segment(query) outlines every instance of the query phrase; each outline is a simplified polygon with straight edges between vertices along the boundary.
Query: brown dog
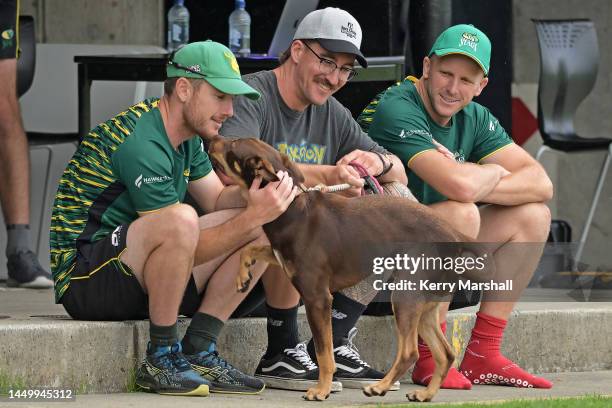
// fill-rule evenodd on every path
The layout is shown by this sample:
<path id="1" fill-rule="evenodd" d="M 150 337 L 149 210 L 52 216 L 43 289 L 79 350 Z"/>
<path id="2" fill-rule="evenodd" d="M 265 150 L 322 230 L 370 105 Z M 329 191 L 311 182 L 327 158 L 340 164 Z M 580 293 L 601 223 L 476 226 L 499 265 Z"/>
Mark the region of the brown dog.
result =
<path id="1" fill-rule="evenodd" d="M 249 267 L 257 260 L 280 265 L 300 294 L 305 306 L 314 341 L 320 373 L 317 386 L 308 390 L 304 397 L 308 400 L 325 400 L 329 395 L 335 366 L 332 348 L 331 315 L 331 293 L 356 284 L 372 273 L 359 262 L 359 254 L 368 254 L 368 248 L 387 242 L 465 242 L 469 239 L 455 231 L 440 219 L 427 207 L 404 198 L 373 195 L 350 199 L 338 195 L 306 190 L 297 196 L 286 212 L 274 221 L 262 226 L 272 246 L 250 247 L 243 251 L 237 285 L 240 291 L 246 290 L 251 280 Z M 411 392 L 406 396 L 412 401 L 429 401 L 435 395 L 455 358 L 454 353 L 442 332 L 438 320 L 438 302 L 422 295 L 394 291 L 392 301 L 397 329 L 397 354 L 393 366 L 382 380 L 363 389 L 367 396 L 384 395 L 418 358 L 417 333 L 429 345 L 436 364 L 436 369 L 427 388 Z M 280 170 L 287 171 L 297 185 L 302 185 L 304 177 L 294 164 L 285 156 L 258 139 L 234 139 L 216 138 L 210 141 L 209 154 L 215 166 L 243 188 L 248 189 L 254 179 L 261 176 L 264 181 L 277 181 L 276 172 Z"/>

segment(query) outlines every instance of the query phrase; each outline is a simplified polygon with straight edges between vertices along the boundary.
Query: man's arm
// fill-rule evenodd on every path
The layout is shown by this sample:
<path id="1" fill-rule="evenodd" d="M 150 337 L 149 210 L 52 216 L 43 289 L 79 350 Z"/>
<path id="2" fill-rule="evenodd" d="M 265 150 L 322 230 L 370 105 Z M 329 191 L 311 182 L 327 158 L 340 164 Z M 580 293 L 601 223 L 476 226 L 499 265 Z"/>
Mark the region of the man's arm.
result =
<path id="1" fill-rule="evenodd" d="M 463 202 L 476 202 L 480 201 L 494 190 L 502 178 L 510 174 L 501 166 L 493 163 L 480 165 L 469 163 L 458 163 L 453 159 L 446 157 L 443 153 L 432 149 L 423 152 L 415 156 L 409 163 L 409 167 L 422 179 L 443 195 L 452 200 Z"/>
<path id="2" fill-rule="evenodd" d="M 240 189 L 237 185 L 223 185 L 218 175 L 213 171 L 203 178 L 190 182 L 188 186 L 189 193 L 199 206 L 207 213 L 226 209 L 246 207 L 247 202 L 241 194 Z"/>
<path id="3" fill-rule="evenodd" d="M 498 151 L 492 155 L 482 160 L 483 163 L 500 165 L 511 173 L 508 177 L 504 177 L 495 187 L 490 193 L 483 197 L 481 201 L 489 203 L 504 205 L 518 205 L 533 202 L 545 202 L 550 200 L 553 196 L 553 184 L 542 166 L 523 149 L 519 146 L 512 144 Z"/>
<path id="4" fill-rule="evenodd" d="M 260 233 L 259 227 L 274 220 L 287 209 L 295 196 L 296 191 L 293 187 L 293 182 L 286 172 L 278 172 L 278 176 L 281 181 L 268 183 L 265 187 L 260 189 L 261 178 L 255 179 L 245 199 L 241 202 L 246 204 L 246 208 L 235 217 L 222 224 L 214 227 L 201 230 L 198 245 L 196 249 L 194 264 L 198 265 L 215 258 L 231 249 L 243 246 L 257 237 Z M 189 190 L 196 201 L 204 209 L 210 209 L 223 204 L 218 201 L 222 200 L 227 204 L 237 204 L 239 200 L 235 195 L 240 195 L 239 191 L 235 185 L 224 189 L 215 173 L 211 171 L 209 175 L 200 179 L 190 182 Z"/>

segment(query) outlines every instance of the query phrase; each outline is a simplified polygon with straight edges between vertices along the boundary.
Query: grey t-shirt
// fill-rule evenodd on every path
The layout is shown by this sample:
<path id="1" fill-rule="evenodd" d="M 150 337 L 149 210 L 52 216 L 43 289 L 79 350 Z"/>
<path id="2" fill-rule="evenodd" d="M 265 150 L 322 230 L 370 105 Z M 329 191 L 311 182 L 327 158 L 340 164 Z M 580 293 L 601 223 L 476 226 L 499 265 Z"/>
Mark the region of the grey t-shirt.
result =
<path id="1" fill-rule="evenodd" d="M 345 155 L 356 149 L 367 151 L 374 150 L 382 153 L 386 151 L 370 138 L 360 127 L 352 117 L 348 109 L 341 105 L 333 96 L 322 106 L 311 105 L 302 112 L 291 110 L 284 102 L 279 92 L 275 74 L 271 71 L 262 71 L 242 76 L 243 80 L 262 94 L 261 98 L 255 101 L 238 95 L 234 99 L 234 116 L 225 121 L 220 131 L 221 135 L 226 136 L 259 138 L 287 155 L 295 162 L 314 164 L 334 164 Z"/>

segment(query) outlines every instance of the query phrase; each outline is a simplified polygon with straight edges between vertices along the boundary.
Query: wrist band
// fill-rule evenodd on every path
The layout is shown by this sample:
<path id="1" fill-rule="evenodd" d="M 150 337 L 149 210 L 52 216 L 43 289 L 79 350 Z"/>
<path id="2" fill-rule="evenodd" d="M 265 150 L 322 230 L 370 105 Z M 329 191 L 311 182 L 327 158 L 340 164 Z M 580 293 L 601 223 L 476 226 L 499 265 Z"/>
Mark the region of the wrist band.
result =
<path id="1" fill-rule="evenodd" d="M 389 159 L 389 163 L 388 165 L 386 164 L 382 154 L 378 152 L 374 151 L 371 152 L 375 153 L 378 156 L 382 163 L 383 167 L 383 169 L 379 175 L 373 176 L 377 178 L 382 176 L 389 172 L 393 166 L 393 162 Z"/>

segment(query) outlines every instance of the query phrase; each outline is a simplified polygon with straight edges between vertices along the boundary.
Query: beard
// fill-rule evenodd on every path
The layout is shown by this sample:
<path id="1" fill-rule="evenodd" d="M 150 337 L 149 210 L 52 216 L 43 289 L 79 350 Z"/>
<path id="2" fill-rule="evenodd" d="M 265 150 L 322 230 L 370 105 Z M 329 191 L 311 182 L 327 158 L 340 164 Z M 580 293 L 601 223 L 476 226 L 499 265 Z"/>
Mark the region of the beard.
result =
<path id="1" fill-rule="evenodd" d="M 193 134 L 197 134 L 202 137 L 209 137 L 216 136 L 216 131 L 215 134 L 210 134 L 210 130 L 207 131 L 207 127 L 206 126 L 207 120 L 203 118 L 201 114 L 198 116 L 198 110 L 195 103 L 189 102 L 183 112 L 183 116 L 184 122 L 189 131 Z"/>

